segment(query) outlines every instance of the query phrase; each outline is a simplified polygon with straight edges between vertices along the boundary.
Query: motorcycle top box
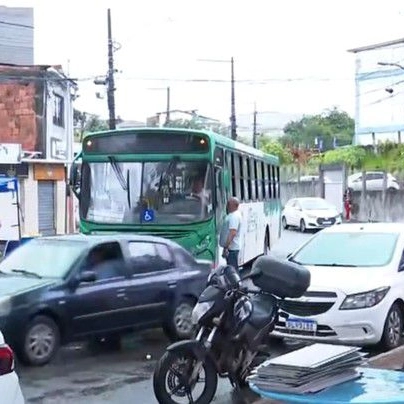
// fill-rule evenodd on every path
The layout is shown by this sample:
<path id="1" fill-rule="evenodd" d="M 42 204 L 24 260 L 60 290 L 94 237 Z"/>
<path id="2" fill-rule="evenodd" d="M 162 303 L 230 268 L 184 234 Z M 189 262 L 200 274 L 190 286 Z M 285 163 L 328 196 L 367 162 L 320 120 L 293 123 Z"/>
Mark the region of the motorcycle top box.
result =
<path id="1" fill-rule="evenodd" d="M 270 256 L 260 256 L 254 263 L 251 272 L 251 278 L 254 284 L 263 291 L 274 295 L 280 298 L 299 298 L 304 294 L 310 285 L 311 277 L 309 270 L 301 265 L 289 261 L 276 259 Z"/>

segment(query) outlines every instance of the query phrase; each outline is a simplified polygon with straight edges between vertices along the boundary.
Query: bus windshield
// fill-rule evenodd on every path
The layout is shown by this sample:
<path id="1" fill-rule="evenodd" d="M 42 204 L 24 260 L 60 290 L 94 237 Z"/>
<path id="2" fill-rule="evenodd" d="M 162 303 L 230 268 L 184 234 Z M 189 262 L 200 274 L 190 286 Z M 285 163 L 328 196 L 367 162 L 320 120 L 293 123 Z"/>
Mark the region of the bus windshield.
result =
<path id="1" fill-rule="evenodd" d="M 111 158 L 109 162 L 99 162 L 83 163 L 81 186 L 81 207 L 80 212 L 82 219 L 95 222 L 109 224 L 178 224 L 204 221 L 210 218 L 213 212 L 212 197 L 212 171 L 211 164 L 206 161 L 181 161 L 174 159 L 170 161 L 148 162 L 118 162 Z"/>

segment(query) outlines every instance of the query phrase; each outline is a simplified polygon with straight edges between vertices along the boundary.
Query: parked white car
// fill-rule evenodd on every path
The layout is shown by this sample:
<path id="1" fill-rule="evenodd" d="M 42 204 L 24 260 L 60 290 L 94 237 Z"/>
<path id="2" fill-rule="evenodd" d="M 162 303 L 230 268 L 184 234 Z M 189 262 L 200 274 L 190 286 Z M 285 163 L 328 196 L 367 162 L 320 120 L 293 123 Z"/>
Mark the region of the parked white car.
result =
<path id="1" fill-rule="evenodd" d="M 24 399 L 21 390 L 18 377 L 14 369 L 14 356 L 13 352 L 9 346 L 5 344 L 4 337 L 0 331 L 0 390 L 1 398 L 0 402 L 3 404 L 24 404 Z"/>
<path id="2" fill-rule="evenodd" d="M 383 181 L 384 173 L 381 171 L 368 171 L 366 174 L 366 190 L 371 191 L 383 191 Z M 348 187 L 354 191 L 358 191 L 362 190 L 362 173 L 356 173 L 351 175 L 347 179 Z M 399 190 L 400 188 L 396 178 L 391 174 L 387 172 L 387 190 Z"/>
<path id="3" fill-rule="evenodd" d="M 366 223 L 362 224 L 344 224 L 328 228 L 311 237 L 305 244 L 288 257 L 289 260 L 302 264 L 311 271 L 311 285 L 305 295 L 299 299 L 286 299 L 281 309 L 290 315 L 287 320 L 280 318 L 274 332 L 274 336 L 362 346 L 379 344 L 386 349 L 391 349 L 400 345 L 402 341 L 404 309 L 404 227 L 399 223 Z"/>
<path id="4" fill-rule="evenodd" d="M 341 215 L 338 211 L 336 207 L 324 199 L 316 197 L 305 197 L 301 198 L 293 198 L 286 203 L 281 215 L 283 228 L 286 229 L 291 226 L 299 228 L 301 232 L 305 232 L 308 229 L 321 229 L 336 224 L 340 224 L 342 221 Z"/>

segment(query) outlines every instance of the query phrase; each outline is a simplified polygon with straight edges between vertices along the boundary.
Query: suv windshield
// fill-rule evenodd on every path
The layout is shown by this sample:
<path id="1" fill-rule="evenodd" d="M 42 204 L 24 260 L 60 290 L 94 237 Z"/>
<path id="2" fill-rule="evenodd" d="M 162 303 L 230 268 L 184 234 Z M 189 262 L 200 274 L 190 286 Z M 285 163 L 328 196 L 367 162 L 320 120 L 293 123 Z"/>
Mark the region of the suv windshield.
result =
<path id="1" fill-rule="evenodd" d="M 99 223 L 120 224 L 176 224 L 196 222 L 205 220 L 211 217 L 213 212 L 212 199 L 212 177 L 211 166 L 208 162 L 194 161 L 180 161 L 176 160 L 160 162 L 121 162 L 111 159 L 110 163 L 83 163 L 81 194 L 81 207 L 80 212 L 83 219 Z"/>
<path id="2" fill-rule="evenodd" d="M 333 266 L 347 266 L 370 267 L 384 266 L 390 263 L 394 252 L 398 237 L 398 233 L 374 233 L 352 232 L 336 233 L 320 232 L 296 253 L 292 258 L 292 260 L 304 265 Z"/>
<path id="3" fill-rule="evenodd" d="M 0 264 L 0 270 L 2 273 L 15 274 L 19 271 L 30 272 L 41 277 L 46 277 L 63 278 L 80 255 L 85 250 L 87 243 L 82 241 L 42 239 L 34 239 L 25 243 L 11 252 Z"/>

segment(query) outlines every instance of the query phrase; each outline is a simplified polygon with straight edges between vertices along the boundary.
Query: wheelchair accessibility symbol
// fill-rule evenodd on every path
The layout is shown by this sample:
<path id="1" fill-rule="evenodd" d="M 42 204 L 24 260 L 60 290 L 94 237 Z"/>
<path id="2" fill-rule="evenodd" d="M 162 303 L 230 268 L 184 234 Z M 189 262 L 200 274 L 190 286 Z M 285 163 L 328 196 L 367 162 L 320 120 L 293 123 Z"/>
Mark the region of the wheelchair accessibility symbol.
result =
<path id="1" fill-rule="evenodd" d="M 142 214 L 143 221 L 148 222 L 150 222 L 154 221 L 154 211 L 150 209 L 147 209 L 143 211 L 143 216 Z"/>

